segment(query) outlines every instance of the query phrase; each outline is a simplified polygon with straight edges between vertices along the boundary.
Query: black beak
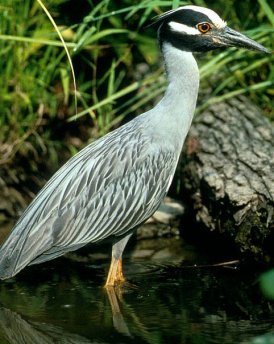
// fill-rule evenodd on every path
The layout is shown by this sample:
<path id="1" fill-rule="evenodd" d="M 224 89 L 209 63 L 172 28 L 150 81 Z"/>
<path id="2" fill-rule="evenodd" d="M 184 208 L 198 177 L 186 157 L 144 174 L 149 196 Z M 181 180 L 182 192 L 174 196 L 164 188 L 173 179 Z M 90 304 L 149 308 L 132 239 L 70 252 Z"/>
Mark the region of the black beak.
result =
<path id="1" fill-rule="evenodd" d="M 213 39 L 215 38 L 217 42 L 223 46 L 241 47 L 246 49 L 255 50 L 264 53 L 270 54 L 271 52 L 260 44 L 244 35 L 236 31 L 229 28 L 230 27 L 225 27 L 225 28 L 214 32 Z"/>

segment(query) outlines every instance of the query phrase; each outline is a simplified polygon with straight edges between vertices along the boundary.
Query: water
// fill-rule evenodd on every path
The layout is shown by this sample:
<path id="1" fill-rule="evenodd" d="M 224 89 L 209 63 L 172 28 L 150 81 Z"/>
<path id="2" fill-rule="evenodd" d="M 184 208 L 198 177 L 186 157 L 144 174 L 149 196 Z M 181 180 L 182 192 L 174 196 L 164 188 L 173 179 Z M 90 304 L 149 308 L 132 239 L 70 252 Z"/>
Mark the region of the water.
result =
<path id="1" fill-rule="evenodd" d="M 109 261 L 107 254 L 108 248 L 97 248 L 93 255 L 86 251 L 69 259 L 63 258 L 44 264 L 28 268 L 15 279 L 0 283 L 0 344 L 15 343 L 37 344 L 60 343 L 112 343 L 199 343 L 203 344 L 216 343 L 226 344 L 245 343 L 274 343 L 272 335 L 264 342 L 260 342 L 254 338 L 263 334 L 274 332 L 274 305 L 263 297 L 256 282 L 257 274 L 253 271 L 236 265 L 214 266 L 210 265 L 194 267 L 193 263 L 199 265 L 206 261 L 210 263 L 208 257 L 197 253 L 195 248 L 185 244 L 179 239 L 146 241 L 131 246 L 124 262 L 126 275 L 130 283 L 123 288 L 106 290 L 102 288 L 107 272 Z"/>

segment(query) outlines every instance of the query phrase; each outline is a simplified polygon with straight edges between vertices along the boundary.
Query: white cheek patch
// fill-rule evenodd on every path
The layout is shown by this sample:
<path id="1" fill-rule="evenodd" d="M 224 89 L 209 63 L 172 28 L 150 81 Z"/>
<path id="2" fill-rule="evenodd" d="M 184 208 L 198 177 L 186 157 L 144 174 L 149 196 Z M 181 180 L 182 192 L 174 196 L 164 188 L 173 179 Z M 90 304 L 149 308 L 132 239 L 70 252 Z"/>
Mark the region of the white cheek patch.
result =
<path id="1" fill-rule="evenodd" d="M 169 23 L 170 28 L 175 32 L 188 34 L 189 35 L 200 35 L 201 33 L 198 29 L 191 27 L 188 26 L 181 23 L 175 22 L 173 21 Z"/>

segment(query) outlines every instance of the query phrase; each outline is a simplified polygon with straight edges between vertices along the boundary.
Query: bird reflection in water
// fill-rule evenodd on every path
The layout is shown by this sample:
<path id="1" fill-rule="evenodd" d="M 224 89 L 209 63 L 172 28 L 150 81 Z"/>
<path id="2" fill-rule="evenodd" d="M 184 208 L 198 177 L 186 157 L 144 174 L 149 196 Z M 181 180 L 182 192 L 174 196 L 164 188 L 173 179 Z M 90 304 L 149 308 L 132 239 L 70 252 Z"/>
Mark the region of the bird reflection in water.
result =
<path id="1" fill-rule="evenodd" d="M 63 343 L 76 344 L 82 344 L 95 343 L 88 340 L 88 339 L 76 334 L 66 332 L 61 327 L 50 324 L 45 323 L 26 320 L 19 314 L 4 307 L 0 307 L 0 336 L 2 332 L 7 342 L 13 344 L 26 344 L 30 343 L 35 344 Z"/>
<path id="2" fill-rule="evenodd" d="M 123 302 L 122 293 L 122 289 L 118 287 L 109 287 L 107 288 L 106 289 L 106 293 L 107 293 L 111 308 L 113 321 L 113 326 L 119 333 L 124 334 L 130 337 L 131 337 L 131 335 L 120 308 L 120 302 L 122 303 Z"/>
<path id="3" fill-rule="evenodd" d="M 26 344 L 30 343 L 35 344 L 64 343 L 76 344 L 95 343 L 97 339 L 89 339 L 77 334 L 69 332 L 62 327 L 54 325 L 49 323 L 30 320 L 16 312 L 4 307 L 0 307 L 0 343 L 3 337 L 7 343 L 16 344 Z M 108 307 L 103 310 L 107 313 L 111 310 L 113 326 L 112 330 L 114 330 L 119 334 L 129 338 L 135 338 L 131 333 L 123 315 L 122 310 L 125 308 L 127 315 L 130 315 L 131 322 L 135 324 L 138 331 L 139 335 L 143 336 L 145 340 L 150 335 L 134 312 L 132 308 L 124 302 L 123 295 L 123 289 L 118 287 L 111 287 L 106 289 L 105 293 L 109 302 Z M 93 326 L 92 322 L 89 326 Z"/>

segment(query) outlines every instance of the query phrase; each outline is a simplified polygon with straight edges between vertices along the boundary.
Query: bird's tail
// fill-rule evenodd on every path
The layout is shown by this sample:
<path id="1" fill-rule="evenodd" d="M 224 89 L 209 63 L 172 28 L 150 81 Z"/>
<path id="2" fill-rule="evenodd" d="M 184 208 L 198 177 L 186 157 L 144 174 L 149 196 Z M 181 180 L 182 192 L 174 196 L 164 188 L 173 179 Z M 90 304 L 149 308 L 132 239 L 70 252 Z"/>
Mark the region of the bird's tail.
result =
<path id="1" fill-rule="evenodd" d="M 12 277 L 22 269 L 17 269 L 16 259 L 17 261 L 17 256 L 16 251 L 13 251 L 14 243 L 9 237 L 4 243 L 0 249 L 0 279 L 4 280 L 5 279 Z"/>
<path id="2" fill-rule="evenodd" d="M 21 271 L 24 267 L 28 265 L 45 250 L 50 246 L 50 241 L 47 237 L 47 240 L 43 239 L 43 232 L 39 226 L 36 226 L 38 230 L 34 233 L 30 233 L 25 226 L 20 223 L 17 224 L 0 249 L 0 279 L 6 279 L 10 278 L 14 276 Z"/>

